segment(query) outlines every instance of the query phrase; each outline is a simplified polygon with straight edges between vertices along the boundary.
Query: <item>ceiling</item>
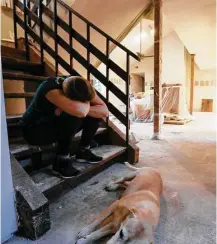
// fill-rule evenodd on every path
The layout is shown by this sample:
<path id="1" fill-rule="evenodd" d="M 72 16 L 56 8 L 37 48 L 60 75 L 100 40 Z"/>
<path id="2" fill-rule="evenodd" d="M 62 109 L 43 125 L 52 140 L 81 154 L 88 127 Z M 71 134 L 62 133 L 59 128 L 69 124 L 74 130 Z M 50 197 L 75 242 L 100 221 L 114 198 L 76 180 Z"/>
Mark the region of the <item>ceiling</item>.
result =
<path id="1" fill-rule="evenodd" d="M 216 65 L 216 0 L 175 0 L 165 0 L 164 3 L 163 11 L 171 25 L 174 29 L 181 40 L 184 44 L 188 51 L 192 54 L 196 54 L 195 60 L 199 68 L 203 70 L 215 69 Z"/>
<path id="2" fill-rule="evenodd" d="M 163 0 L 163 33 L 166 35 L 174 30 L 189 52 L 196 55 L 195 59 L 196 63 L 201 70 L 208 70 L 215 69 L 216 65 L 216 15 L 215 17 L 216 5 L 215 0 Z M 71 2 L 68 0 L 64 0 L 74 9 L 89 20 L 114 38 L 117 38 L 119 35 L 139 12 L 152 0 L 122 0 L 116 1 L 112 0 L 108 1 L 94 0 L 72 0 Z M 123 44 L 134 52 L 140 51 L 139 36 L 140 28 L 138 24 L 124 40 Z M 91 40 L 97 47 L 103 51 L 105 50 L 105 39 L 94 31 L 91 31 Z M 85 36 L 86 30 L 85 24 L 77 20 L 74 20 L 74 25 L 77 30 Z M 153 35 L 145 39 L 146 42 L 142 49 L 147 52 L 153 48 Z M 153 21 L 147 21 L 143 21 L 143 28 L 149 30 L 149 25 L 153 27 Z M 77 44 L 77 49 L 84 55 L 82 50 Z M 117 51 L 113 51 L 113 55 Z"/>

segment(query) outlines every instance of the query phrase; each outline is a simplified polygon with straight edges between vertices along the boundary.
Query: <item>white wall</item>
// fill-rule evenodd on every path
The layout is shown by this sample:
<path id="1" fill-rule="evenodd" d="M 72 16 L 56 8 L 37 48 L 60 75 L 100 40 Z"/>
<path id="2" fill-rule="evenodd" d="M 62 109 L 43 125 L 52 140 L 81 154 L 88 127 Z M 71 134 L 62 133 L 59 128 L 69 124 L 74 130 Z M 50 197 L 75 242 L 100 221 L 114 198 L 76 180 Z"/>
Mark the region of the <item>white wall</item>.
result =
<path id="1" fill-rule="evenodd" d="M 184 45 L 174 31 L 167 36 L 163 39 L 163 49 L 162 70 L 162 82 L 169 83 L 179 83 L 184 84 L 186 76 L 185 75 L 185 62 L 184 49 Z"/>
<path id="2" fill-rule="evenodd" d="M 199 70 L 199 69 L 196 65 L 195 70 L 195 78 L 194 97 L 194 111 L 201 111 L 202 98 L 203 99 L 213 99 L 213 111 L 216 112 L 216 70 Z"/>
<path id="3" fill-rule="evenodd" d="M 5 108 L 3 91 L 2 76 L 1 66 L 0 67 L 1 96 L 1 243 L 2 243 L 8 240 L 17 229 L 16 215 L 14 201 L 14 193 L 12 181 L 11 167 L 9 155 L 8 139 L 6 123 Z"/>
<path id="4" fill-rule="evenodd" d="M 162 69 L 162 83 L 179 83 L 184 84 L 186 79 L 186 74 L 185 57 L 184 46 L 175 32 L 171 32 L 171 33 L 163 38 Z M 148 87 L 153 85 L 154 79 L 154 58 L 146 58 L 142 60 L 142 62 L 137 64 L 137 65 L 134 64 L 131 70 L 131 72 L 136 73 L 145 73 L 145 80 L 146 84 Z"/>

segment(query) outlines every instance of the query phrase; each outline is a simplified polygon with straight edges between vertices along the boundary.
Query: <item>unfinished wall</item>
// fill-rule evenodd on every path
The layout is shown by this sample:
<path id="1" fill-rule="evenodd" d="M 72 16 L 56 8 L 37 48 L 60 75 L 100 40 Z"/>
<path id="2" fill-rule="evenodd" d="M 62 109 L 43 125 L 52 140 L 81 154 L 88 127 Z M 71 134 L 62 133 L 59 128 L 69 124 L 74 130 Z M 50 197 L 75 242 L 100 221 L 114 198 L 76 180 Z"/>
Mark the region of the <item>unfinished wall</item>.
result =
<path id="1" fill-rule="evenodd" d="M 184 46 L 183 44 L 178 37 L 175 32 L 171 32 L 170 34 L 163 38 L 163 46 L 162 69 L 162 83 L 167 83 L 171 84 L 174 83 L 178 83 L 185 84 L 186 78 L 185 54 L 184 50 Z M 154 58 L 144 58 L 140 63 L 134 64 L 131 70 L 134 73 L 144 73 L 145 77 L 145 85 L 148 90 L 154 83 Z"/>
<path id="2" fill-rule="evenodd" d="M 166 83 L 179 83 L 184 84 L 186 76 L 185 64 L 184 45 L 174 31 L 167 36 L 163 39 L 163 49 L 162 70 L 162 81 Z"/>
<path id="3" fill-rule="evenodd" d="M 14 28 L 13 19 L 13 14 L 12 9 L 7 9 L 2 7 L 1 10 L 1 39 L 13 39 Z M 21 28 L 21 27 L 17 25 L 17 27 L 18 37 L 22 37 L 24 36 L 24 32 Z"/>

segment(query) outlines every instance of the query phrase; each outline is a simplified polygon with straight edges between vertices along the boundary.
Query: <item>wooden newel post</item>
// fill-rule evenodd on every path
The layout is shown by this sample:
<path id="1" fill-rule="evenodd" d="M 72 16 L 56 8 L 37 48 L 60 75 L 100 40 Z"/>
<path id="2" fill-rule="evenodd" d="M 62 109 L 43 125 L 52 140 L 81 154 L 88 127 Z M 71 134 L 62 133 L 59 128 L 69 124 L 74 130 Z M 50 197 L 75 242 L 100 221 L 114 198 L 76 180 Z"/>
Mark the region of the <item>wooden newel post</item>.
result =
<path id="1" fill-rule="evenodd" d="M 161 126 L 160 122 L 161 118 L 161 103 L 162 87 L 161 83 L 162 57 L 162 4 L 163 0 L 154 0 L 154 9 L 155 7 L 154 14 L 154 28 L 155 32 L 154 39 L 154 130 L 153 139 L 160 139 Z"/>
<path id="2" fill-rule="evenodd" d="M 195 59 L 195 54 L 191 54 L 191 77 L 190 92 L 190 113 L 192 116 L 193 112 L 194 98 L 194 75 Z"/>

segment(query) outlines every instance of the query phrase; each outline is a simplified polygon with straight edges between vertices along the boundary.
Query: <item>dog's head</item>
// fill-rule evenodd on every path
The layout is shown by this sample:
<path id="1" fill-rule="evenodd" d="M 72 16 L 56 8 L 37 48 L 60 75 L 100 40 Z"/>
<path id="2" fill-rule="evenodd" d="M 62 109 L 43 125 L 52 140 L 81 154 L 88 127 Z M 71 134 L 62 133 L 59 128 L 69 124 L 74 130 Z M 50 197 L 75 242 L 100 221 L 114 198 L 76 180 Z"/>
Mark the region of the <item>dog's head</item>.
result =
<path id="1" fill-rule="evenodd" d="M 116 233 L 107 243 L 108 244 L 126 244 L 124 243 L 131 244 L 153 244 L 153 233 L 154 227 L 146 217 L 150 214 L 149 210 L 141 211 L 135 208 L 131 208 L 133 209 L 130 209 L 130 213 L 122 223 L 119 229 Z"/>

